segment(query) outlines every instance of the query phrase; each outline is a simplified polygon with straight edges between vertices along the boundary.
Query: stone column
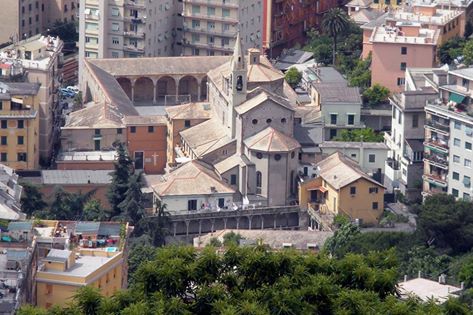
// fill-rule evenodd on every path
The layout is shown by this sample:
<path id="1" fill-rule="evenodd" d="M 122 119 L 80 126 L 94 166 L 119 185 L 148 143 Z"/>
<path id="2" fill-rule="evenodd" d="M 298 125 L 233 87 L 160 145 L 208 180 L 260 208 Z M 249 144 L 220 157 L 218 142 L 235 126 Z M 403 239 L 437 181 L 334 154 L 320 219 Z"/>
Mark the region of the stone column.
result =
<path id="1" fill-rule="evenodd" d="M 157 88 L 157 81 L 159 81 L 155 78 L 151 79 L 153 80 L 153 104 L 156 104 L 157 100 L 156 98 Z"/>

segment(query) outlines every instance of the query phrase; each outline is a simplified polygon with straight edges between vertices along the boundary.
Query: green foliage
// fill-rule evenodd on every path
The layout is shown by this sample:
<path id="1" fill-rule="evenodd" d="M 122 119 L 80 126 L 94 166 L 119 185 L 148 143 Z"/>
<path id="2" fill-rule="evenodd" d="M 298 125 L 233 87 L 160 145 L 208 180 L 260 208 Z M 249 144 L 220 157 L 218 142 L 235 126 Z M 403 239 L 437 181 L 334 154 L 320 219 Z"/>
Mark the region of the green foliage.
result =
<path id="1" fill-rule="evenodd" d="M 449 252 L 453 255 L 463 253 L 470 250 L 473 246 L 473 233 L 471 232 L 473 227 L 473 203 L 464 201 L 456 201 L 454 197 L 450 195 L 435 195 L 426 199 L 422 208 L 418 216 L 417 223 L 420 239 L 429 244 L 435 244 L 436 247 L 441 248 Z"/>
<path id="2" fill-rule="evenodd" d="M 335 65 L 336 63 L 337 41 L 337 37 L 344 32 L 349 28 L 349 19 L 346 13 L 342 9 L 338 8 L 333 8 L 324 14 L 321 24 L 321 27 L 324 33 L 332 38 L 332 64 Z"/>
<path id="3" fill-rule="evenodd" d="M 302 73 L 297 70 L 297 68 L 293 67 L 290 68 L 290 69 L 286 71 L 285 75 L 285 79 L 292 88 L 295 88 L 300 82 L 302 78 Z"/>
<path id="4" fill-rule="evenodd" d="M 223 236 L 223 245 L 226 246 L 233 246 L 231 245 L 238 246 L 239 244 L 239 242 L 242 238 L 242 236 L 238 233 L 232 231 L 227 233 Z"/>
<path id="5" fill-rule="evenodd" d="M 272 252 L 259 247 L 232 247 L 222 254 L 217 254 L 213 248 L 209 247 L 200 252 L 190 247 L 164 247 L 157 250 L 151 258 L 143 263 L 137 270 L 134 285 L 127 291 L 120 291 L 110 298 L 100 297 L 95 289 L 88 287 L 81 288 L 74 298 L 73 306 L 67 310 L 73 315 L 78 309 L 81 314 L 113 315 L 158 314 L 246 314 L 250 315 L 291 314 L 465 314 L 466 305 L 460 300 L 451 300 L 440 306 L 433 303 L 421 303 L 415 300 L 403 301 L 396 298 L 396 285 L 398 277 L 397 262 L 393 257 L 393 251 L 372 252 L 367 255 L 349 254 L 340 259 L 330 258 L 323 254 L 304 254 L 293 251 Z M 51 314 L 46 312 L 40 313 L 31 313 L 37 310 L 26 306 L 18 313 L 22 315 Z"/>
<path id="6" fill-rule="evenodd" d="M 334 235 L 327 240 L 323 248 L 333 255 L 339 257 L 341 248 L 345 247 L 347 243 L 351 241 L 354 237 L 360 233 L 359 227 L 355 225 L 350 223 L 346 223 L 340 227 L 337 231 L 335 231 Z"/>
<path id="7" fill-rule="evenodd" d="M 156 252 L 156 248 L 152 246 L 148 245 L 138 244 L 134 244 L 136 245 L 132 246 L 128 257 L 128 272 L 131 285 L 134 281 L 134 275 L 139 266 L 143 263 L 154 259 Z"/>
<path id="8" fill-rule="evenodd" d="M 462 264 L 460 272 L 458 273 L 458 277 L 460 281 L 463 281 L 466 288 L 473 288 L 473 257 L 470 257 L 467 261 Z"/>
<path id="9" fill-rule="evenodd" d="M 349 218 L 346 216 L 342 214 L 337 214 L 334 218 L 333 222 L 335 225 L 340 227 L 346 224 L 349 224 L 350 222 Z"/>
<path id="10" fill-rule="evenodd" d="M 407 253 L 407 261 L 402 264 L 403 273 L 411 277 L 417 276 L 419 271 L 421 271 L 423 277 L 437 279 L 448 267 L 451 260 L 450 256 L 444 255 L 440 255 L 431 247 L 427 247 L 418 245 L 411 248 Z"/>
<path id="11" fill-rule="evenodd" d="M 450 39 L 442 45 L 439 48 L 438 52 L 439 58 L 441 63 L 446 64 L 451 64 L 455 58 L 456 58 L 462 55 L 463 51 L 463 47 L 465 46 L 465 39 L 460 37 L 456 37 L 451 39 Z"/>
<path id="12" fill-rule="evenodd" d="M 374 85 L 364 91 L 362 95 L 363 95 L 363 99 L 366 104 L 371 107 L 379 104 L 387 102 L 390 92 L 387 88 L 378 84 L 374 84 Z"/>
<path id="13" fill-rule="evenodd" d="M 222 242 L 217 238 L 216 237 L 212 237 L 209 242 L 209 245 L 213 247 L 216 247 L 217 248 L 222 246 Z"/>
<path id="14" fill-rule="evenodd" d="M 463 50 L 463 55 L 464 59 L 463 62 L 468 66 L 473 64 L 473 40 L 470 40 L 464 45 Z"/>
<path id="15" fill-rule="evenodd" d="M 384 138 L 382 134 L 377 134 L 373 129 L 369 128 L 364 128 L 366 129 L 343 130 L 340 132 L 340 136 L 339 136 L 334 139 L 335 141 L 356 142 L 383 142 Z"/>
<path id="16" fill-rule="evenodd" d="M 92 190 L 86 193 L 82 194 L 81 192 L 77 193 L 72 193 L 66 192 L 61 186 L 56 186 L 50 199 L 51 200 L 49 208 L 42 211 L 35 212 L 35 216 L 41 219 L 62 220 L 80 220 L 82 217 L 85 205 L 89 202 L 95 193 L 95 190 Z"/>
<path id="17" fill-rule="evenodd" d="M 114 217 L 121 215 L 121 210 L 119 206 L 121 202 L 125 199 L 125 195 L 128 189 L 128 185 L 130 177 L 132 173 L 132 161 L 129 156 L 124 143 L 117 143 L 115 144 L 118 156 L 117 162 L 115 164 L 115 170 L 112 176 L 112 182 L 109 189 L 107 197 L 112 208 L 112 212 L 111 216 Z"/>
<path id="18" fill-rule="evenodd" d="M 41 212 L 46 208 L 47 204 L 43 199 L 43 195 L 40 191 L 38 186 L 32 184 L 27 182 L 22 182 L 21 184 L 23 188 L 21 199 L 21 210 L 30 217 L 36 213 Z"/>
<path id="19" fill-rule="evenodd" d="M 140 220 L 144 218 L 145 214 L 145 210 L 143 206 L 143 200 L 141 188 L 142 188 L 142 174 L 138 173 L 130 177 L 128 186 L 124 196 L 124 200 L 117 206 L 121 210 L 121 214 L 119 217 L 123 220 L 128 222 L 132 225 L 137 224 Z"/>
<path id="20" fill-rule="evenodd" d="M 358 59 L 355 64 L 353 68 L 348 73 L 348 79 L 350 86 L 357 86 L 363 89 L 368 88 L 371 84 L 371 72 L 370 68 L 371 64 L 371 54 L 368 58 L 364 59 Z"/>
<path id="21" fill-rule="evenodd" d="M 99 200 L 93 199 L 87 202 L 84 206 L 83 211 L 83 215 L 82 219 L 88 221 L 107 221 L 109 218 L 109 213 L 103 209 Z"/>
<path id="22" fill-rule="evenodd" d="M 73 110 L 75 111 L 81 109 L 83 105 L 83 101 L 82 92 L 80 91 L 74 96 L 73 103 Z"/>
<path id="23" fill-rule="evenodd" d="M 74 22 L 65 22 L 58 20 L 53 24 L 53 25 L 50 31 L 49 30 L 49 35 L 54 36 L 54 37 L 59 36 L 59 38 L 65 42 L 77 42 L 79 38 L 78 39 L 78 34 L 76 30 L 76 26 Z"/>

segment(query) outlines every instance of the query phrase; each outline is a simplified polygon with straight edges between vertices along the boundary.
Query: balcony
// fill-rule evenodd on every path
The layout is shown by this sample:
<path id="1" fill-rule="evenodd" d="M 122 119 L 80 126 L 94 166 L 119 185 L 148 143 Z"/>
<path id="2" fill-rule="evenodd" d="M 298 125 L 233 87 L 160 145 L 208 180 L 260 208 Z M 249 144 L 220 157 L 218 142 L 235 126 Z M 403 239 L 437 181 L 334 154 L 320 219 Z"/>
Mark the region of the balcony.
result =
<path id="1" fill-rule="evenodd" d="M 124 5 L 126 8 L 138 10 L 138 9 L 142 10 L 146 9 L 145 4 L 141 2 L 133 0 L 128 0 L 126 1 L 125 1 Z"/>
<path id="2" fill-rule="evenodd" d="M 447 156 L 443 156 L 433 153 L 428 153 L 424 154 L 424 160 L 432 165 L 442 169 L 448 170 L 448 160 Z"/>
<path id="3" fill-rule="evenodd" d="M 214 29 L 198 28 L 184 27 L 184 31 L 187 32 L 200 34 L 209 35 L 216 35 L 214 36 L 233 38 L 236 36 L 236 32 L 234 30 L 233 32 L 229 31 L 218 31 Z"/>
<path id="4" fill-rule="evenodd" d="M 234 49 L 230 47 L 220 46 L 215 45 L 215 43 L 194 43 L 183 41 L 182 45 L 186 47 L 196 48 L 201 49 L 208 49 L 226 52 L 232 52 L 233 50 Z"/>
<path id="5" fill-rule="evenodd" d="M 427 189 L 423 189 L 425 190 L 421 193 L 423 197 L 426 197 L 431 196 L 437 194 L 447 193 L 447 189 L 445 188 L 440 188 L 430 187 Z"/>
<path id="6" fill-rule="evenodd" d="M 215 0 L 183 0 L 184 3 L 186 3 L 198 5 L 198 4 L 206 6 L 211 6 L 229 8 L 237 8 L 239 7 L 238 0 L 219 0 L 221 1 Z"/>
<path id="7" fill-rule="evenodd" d="M 441 153 L 448 153 L 449 151 L 448 143 L 447 145 L 444 141 L 432 140 L 426 139 L 426 140 L 423 144 L 429 148 L 437 151 Z"/>
<path id="8" fill-rule="evenodd" d="M 184 17 L 188 19 L 200 19 L 204 20 L 217 21 L 229 23 L 234 24 L 239 24 L 238 19 L 231 17 L 226 17 L 214 15 L 193 14 L 191 14 L 193 13 L 189 14 L 184 14 Z"/>
<path id="9" fill-rule="evenodd" d="M 424 180 L 438 187 L 445 188 L 446 188 L 448 184 L 447 180 L 446 175 L 440 176 L 442 175 L 434 174 L 424 174 L 423 177 Z"/>
<path id="10" fill-rule="evenodd" d="M 129 22 L 135 24 L 139 24 L 147 22 L 145 21 L 147 20 L 143 17 L 127 16 L 123 19 L 127 22 Z"/>
<path id="11" fill-rule="evenodd" d="M 124 34 L 125 37 L 134 38 L 144 39 L 145 35 L 143 32 L 128 31 L 124 32 Z"/>
<path id="12" fill-rule="evenodd" d="M 143 48 L 139 48 L 132 45 L 124 45 L 123 50 L 124 48 L 124 51 L 135 53 L 145 53 L 144 49 Z"/>
<path id="13" fill-rule="evenodd" d="M 442 123 L 442 122 L 430 119 L 429 119 L 425 121 L 427 122 L 426 123 L 425 127 L 429 129 L 433 130 L 440 133 L 448 135 L 450 130 L 450 128 L 448 122 Z"/>
<path id="14" fill-rule="evenodd" d="M 395 181 L 401 179 L 402 175 L 401 172 L 400 163 L 392 158 L 388 158 L 386 161 L 385 166 L 385 176 L 391 180 L 391 181 Z"/>

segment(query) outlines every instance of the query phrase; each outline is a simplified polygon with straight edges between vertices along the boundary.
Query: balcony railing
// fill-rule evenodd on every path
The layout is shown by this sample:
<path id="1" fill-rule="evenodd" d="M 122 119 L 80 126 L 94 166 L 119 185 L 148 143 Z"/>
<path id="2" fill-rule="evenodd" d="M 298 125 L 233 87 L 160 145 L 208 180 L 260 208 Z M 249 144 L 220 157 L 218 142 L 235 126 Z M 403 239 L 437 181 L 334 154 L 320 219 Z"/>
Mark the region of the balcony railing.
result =
<path id="1" fill-rule="evenodd" d="M 424 161 L 426 161 L 432 164 L 433 165 L 443 169 L 448 169 L 448 159 L 447 157 L 443 157 L 439 155 L 430 153 L 426 153 L 425 155 L 424 153 Z"/>
<path id="2" fill-rule="evenodd" d="M 184 17 L 189 19 L 193 18 L 206 20 L 217 21 L 225 22 L 234 24 L 238 24 L 238 19 L 231 17 L 222 16 L 214 15 L 194 14 L 190 13 L 192 14 L 184 14 Z"/>
<path id="3" fill-rule="evenodd" d="M 127 31 L 123 33 L 125 37 L 138 38 L 143 39 L 145 36 L 146 35 L 142 32 Z"/>
<path id="4" fill-rule="evenodd" d="M 435 185 L 439 187 L 447 187 L 448 182 L 447 181 L 446 175 L 442 176 L 435 174 L 428 174 L 428 173 L 423 175 L 423 179 L 429 182 L 430 183 Z"/>
<path id="5" fill-rule="evenodd" d="M 124 50 L 130 52 L 139 53 L 143 53 L 145 52 L 143 48 L 138 48 L 132 45 L 124 45 Z"/>
<path id="6" fill-rule="evenodd" d="M 192 33 L 203 34 L 213 35 L 223 37 L 233 38 L 237 35 L 235 31 L 218 31 L 214 29 L 202 28 L 198 28 L 184 27 L 184 31 Z"/>
<path id="7" fill-rule="evenodd" d="M 436 130 L 447 133 L 450 131 L 449 125 L 446 123 L 444 123 L 430 119 L 429 119 L 427 120 L 426 121 L 426 127 L 435 129 Z"/>
<path id="8" fill-rule="evenodd" d="M 441 152 L 447 153 L 449 150 L 449 148 L 447 144 L 443 142 L 441 142 L 437 140 L 431 140 L 427 139 L 423 144 L 426 146 L 435 150 L 439 150 Z"/>
<path id="9" fill-rule="evenodd" d="M 213 6 L 218 7 L 234 8 L 238 8 L 238 0 L 219 0 L 221 1 L 215 0 L 183 0 L 184 3 L 188 3 L 197 5 L 197 4 Z"/>
<path id="10" fill-rule="evenodd" d="M 126 8 L 135 9 L 146 9 L 145 4 L 141 2 L 137 1 L 130 0 L 126 0 L 124 5 L 125 5 Z"/>

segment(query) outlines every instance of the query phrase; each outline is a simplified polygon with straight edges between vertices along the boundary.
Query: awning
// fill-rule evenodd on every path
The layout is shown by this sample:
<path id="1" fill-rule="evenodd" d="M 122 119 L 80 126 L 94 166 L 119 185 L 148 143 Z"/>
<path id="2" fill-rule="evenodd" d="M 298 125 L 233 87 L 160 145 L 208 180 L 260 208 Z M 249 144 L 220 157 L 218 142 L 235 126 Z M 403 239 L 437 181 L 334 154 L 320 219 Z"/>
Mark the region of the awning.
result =
<path id="1" fill-rule="evenodd" d="M 451 92 L 450 91 L 449 100 L 450 101 L 452 101 L 458 104 L 462 103 L 465 97 L 466 96 L 461 95 Z"/>
<path id="2" fill-rule="evenodd" d="M 322 192 L 326 192 L 328 190 L 322 186 L 318 186 L 316 187 L 312 187 L 307 189 L 308 191 L 312 191 L 317 190 Z"/>

